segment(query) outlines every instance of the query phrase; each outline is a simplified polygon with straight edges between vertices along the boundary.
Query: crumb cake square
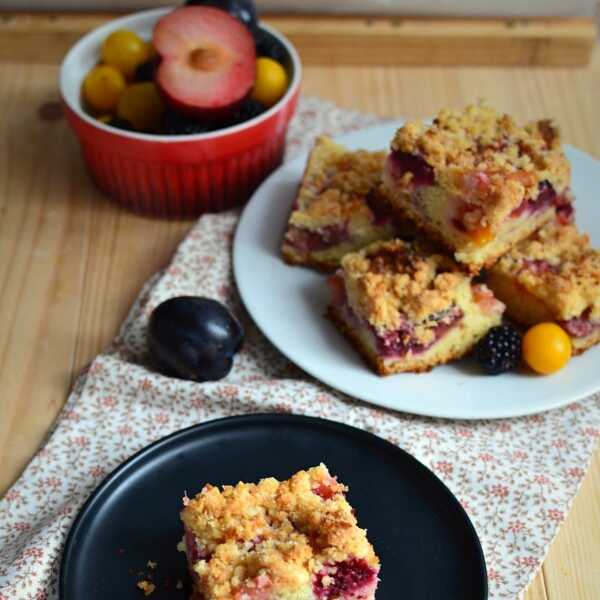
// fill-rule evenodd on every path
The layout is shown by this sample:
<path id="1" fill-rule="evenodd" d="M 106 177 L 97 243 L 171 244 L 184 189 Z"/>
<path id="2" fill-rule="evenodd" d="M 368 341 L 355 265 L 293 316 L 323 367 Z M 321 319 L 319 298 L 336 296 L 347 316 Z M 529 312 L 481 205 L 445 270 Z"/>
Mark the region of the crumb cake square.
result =
<path id="1" fill-rule="evenodd" d="M 515 243 L 528 236 L 557 214 L 564 223 L 571 221 L 570 166 L 562 149 L 558 129 L 548 120 L 539 120 L 519 127 L 509 115 L 501 115 L 486 105 L 468 106 L 462 113 L 444 108 L 430 126 L 417 121 L 408 123 L 398 130 L 392 142 L 383 176 L 384 188 L 394 207 L 411 220 L 430 237 L 442 243 L 452 251 L 456 260 L 468 266 L 471 272 L 476 273 L 484 266 L 490 266 Z"/>
<path id="2" fill-rule="evenodd" d="M 194 600 L 374 600 L 378 580 L 379 560 L 366 536 L 366 531 L 358 527 L 354 511 L 345 498 L 346 487 L 329 474 L 327 467 L 322 464 L 295 474 L 286 482 L 267 477 L 256 484 L 245 483 L 219 488 L 207 484 L 194 499 L 184 498 L 184 508 L 181 514 L 185 534 L 180 548 L 185 551 L 194 586 Z"/>
<path id="3" fill-rule="evenodd" d="M 416 243 L 394 240 L 375 243 L 360 251 L 347 255 L 342 259 L 341 268 L 329 279 L 331 298 L 328 314 L 335 323 L 380 375 L 409 371 L 416 372 L 428 371 L 434 366 L 462 356 L 471 350 L 475 343 L 492 327 L 500 324 L 504 307 L 485 285 L 473 282 L 450 257 L 430 252 Z"/>
<path id="4" fill-rule="evenodd" d="M 400 233 L 398 219 L 393 216 L 381 190 L 381 178 L 386 152 L 350 151 L 325 136 L 319 136 L 309 156 L 304 176 L 292 209 L 282 245 L 282 253 L 285 261 L 291 264 L 307 266 L 326 271 L 335 270 L 344 254 L 358 249 L 376 240 L 393 238 Z"/>
<path id="5" fill-rule="evenodd" d="M 555 321 L 570 335 L 574 353 L 578 354 L 600 341 L 600 250 L 592 249 L 588 236 L 579 233 L 574 225 L 564 225 L 553 220 L 526 240 L 522 241 L 498 261 L 488 274 L 488 284 L 494 292 L 507 306 L 507 314 L 516 321 L 526 325 L 532 325 L 542 322 Z"/>

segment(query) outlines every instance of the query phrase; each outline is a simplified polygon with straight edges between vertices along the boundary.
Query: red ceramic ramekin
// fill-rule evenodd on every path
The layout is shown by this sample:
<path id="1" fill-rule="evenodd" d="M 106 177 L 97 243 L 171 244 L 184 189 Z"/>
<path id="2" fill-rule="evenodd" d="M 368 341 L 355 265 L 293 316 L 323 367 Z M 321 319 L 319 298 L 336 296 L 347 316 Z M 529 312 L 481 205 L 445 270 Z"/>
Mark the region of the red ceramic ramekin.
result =
<path id="1" fill-rule="evenodd" d="M 209 133 L 177 136 L 165 136 L 124 131 L 103 124 L 84 111 L 81 101 L 81 85 L 86 74 L 99 60 L 101 42 L 113 31 L 119 29 L 135 29 L 144 39 L 151 39 L 154 24 L 171 9 L 154 9 L 114 20 L 86 35 L 73 46 L 62 63 L 60 73 L 60 88 L 68 119 L 78 138 L 92 178 L 100 189 L 120 203 L 140 212 L 157 216 L 184 217 L 222 210 L 244 203 L 253 191 L 282 160 L 287 128 L 297 103 L 301 77 L 300 60 L 291 43 L 281 34 L 265 25 L 260 26 L 279 40 L 287 50 L 291 60 L 289 89 L 279 102 L 261 115 L 242 124 Z"/>

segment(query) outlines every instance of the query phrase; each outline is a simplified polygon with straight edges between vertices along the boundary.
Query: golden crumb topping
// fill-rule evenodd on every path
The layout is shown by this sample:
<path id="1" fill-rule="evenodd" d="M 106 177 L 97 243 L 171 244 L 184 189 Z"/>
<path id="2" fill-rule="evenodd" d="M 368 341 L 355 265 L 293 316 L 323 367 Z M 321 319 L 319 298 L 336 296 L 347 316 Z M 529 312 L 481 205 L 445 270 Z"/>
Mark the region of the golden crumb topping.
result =
<path id="1" fill-rule="evenodd" d="M 511 251 L 501 258 L 495 269 L 502 273 L 510 274 L 531 293 L 542 299 L 558 320 L 566 320 L 579 317 L 584 313 L 593 320 L 600 320 L 600 250 L 591 248 L 589 237 L 578 232 L 574 225 L 560 225 L 556 221 L 552 221 L 530 237 L 516 245 Z"/>
<path id="2" fill-rule="evenodd" d="M 414 328 L 413 337 L 424 343 L 428 343 L 435 327 L 439 325 L 439 316 L 456 306 L 457 292 L 470 284 L 470 280 L 451 259 L 440 254 L 428 252 L 426 248 L 398 240 L 377 242 L 358 252 L 346 255 L 342 260 L 342 269 L 348 301 L 355 312 L 365 318 L 371 325 L 380 330 L 397 330 L 408 318 Z"/>
<path id="3" fill-rule="evenodd" d="M 325 136 L 320 136 L 316 141 L 308 160 L 302 184 L 297 197 L 297 206 L 290 218 L 290 223 L 299 227 L 316 228 L 341 223 L 353 218 L 371 219 L 373 215 L 368 204 L 369 195 L 376 193 L 379 186 L 386 152 L 350 151 Z"/>
<path id="4" fill-rule="evenodd" d="M 187 530 L 191 532 L 202 546 L 202 555 L 206 557 L 197 561 L 193 568 L 211 592 L 211 598 L 229 600 L 242 585 L 273 586 L 296 589 L 310 584 L 310 573 L 317 571 L 322 565 L 339 562 L 351 557 L 362 558 L 374 567 L 380 563 L 366 537 L 366 532 L 358 527 L 356 518 L 344 495 L 347 488 L 330 475 L 325 465 L 321 465 L 295 474 L 289 480 L 281 482 L 273 478 L 262 479 L 258 484 L 242 483 L 221 488 L 206 485 L 194 499 L 186 500 L 181 516 Z"/>
<path id="5" fill-rule="evenodd" d="M 493 226 L 502 221 L 526 199 L 535 199 L 539 192 L 539 184 L 545 180 L 552 185 L 557 194 L 562 195 L 570 184 L 570 166 L 562 149 L 558 128 L 549 120 L 539 120 L 520 126 L 509 116 L 484 105 L 470 105 L 463 112 L 447 109 L 442 109 L 431 125 L 416 121 L 408 123 L 398 130 L 391 144 L 393 150 L 422 157 L 433 169 L 436 183 L 472 204 L 484 207 L 488 223 Z"/>

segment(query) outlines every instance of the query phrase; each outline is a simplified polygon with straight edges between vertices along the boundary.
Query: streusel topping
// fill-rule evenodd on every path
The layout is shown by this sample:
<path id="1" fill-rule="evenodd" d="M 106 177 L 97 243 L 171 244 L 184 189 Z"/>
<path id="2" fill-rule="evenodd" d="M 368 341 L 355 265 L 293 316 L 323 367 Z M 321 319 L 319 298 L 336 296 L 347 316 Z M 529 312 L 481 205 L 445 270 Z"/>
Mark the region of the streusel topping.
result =
<path id="1" fill-rule="evenodd" d="M 348 297 L 353 309 L 378 330 L 396 330 L 408 319 L 414 323 L 414 337 L 425 343 L 437 324 L 436 317 L 455 306 L 457 290 L 469 280 L 447 256 L 428 252 L 423 248 L 398 240 L 378 242 L 358 252 L 346 255 L 342 260 L 342 269 Z"/>
<path id="2" fill-rule="evenodd" d="M 578 232 L 574 225 L 561 225 L 553 221 L 545 226 L 529 238 L 521 242 L 501 259 L 495 269 L 514 276 L 521 285 L 544 301 L 559 320 L 566 320 L 580 316 L 587 311 L 592 320 L 600 320 L 600 250 L 591 248 L 589 237 Z"/>
<path id="3" fill-rule="evenodd" d="M 392 142 L 392 150 L 422 157 L 434 170 L 436 183 L 450 192 L 466 199 L 468 203 L 485 207 L 488 225 L 493 225 L 505 218 L 526 199 L 536 199 L 540 183 L 548 181 L 559 195 L 565 192 L 570 182 L 570 166 L 562 150 L 558 128 L 549 120 L 536 121 L 520 126 L 509 116 L 484 105 L 470 105 L 462 112 L 444 108 L 430 126 L 418 121 L 409 122 L 398 130 Z"/>
<path id="4" fill-rule="evenodd" d="M 221 489 L 208 485 L 193 499 L 184 499 L 185 506 L 181 514 L 184 523 L 202 545 L 202 554 L 207 557 L 195 563 L 194 569 L 210 588 L 215 598 L 229 600 L 244 581 L 267 581 L 277 586 L 294 587 L 309 584 L 310 572 L 316 571 L 323 565 L 345 560 L 350 556 L 364 559 L 373 566 L 380 564 L 366 537 L 366 532 L 358 527 L 356 518 L 344 495 L 347 488 L 330 475 L 326 467 L 322 464 L 306 471 L 300 471 L 284 483 L 272 478 L 263 479 L 257 484 L 239 483 L 235 486 L 225 486 Z"/>
<path id="5" fill-rule="evenodd" d="M 297 198 L 297 209 L 291 214 L 290 223 L 300 227 L 316 228 L 342 222 L 359 215 L 369 218 L 372 214 L 367 200 L 370 194 L 376 193 L 381 181 L 381 176 L 386 153 L 361 150 L 351 152 L 321 135 L 317 140 L 308 162 L 304 179 Z"/>

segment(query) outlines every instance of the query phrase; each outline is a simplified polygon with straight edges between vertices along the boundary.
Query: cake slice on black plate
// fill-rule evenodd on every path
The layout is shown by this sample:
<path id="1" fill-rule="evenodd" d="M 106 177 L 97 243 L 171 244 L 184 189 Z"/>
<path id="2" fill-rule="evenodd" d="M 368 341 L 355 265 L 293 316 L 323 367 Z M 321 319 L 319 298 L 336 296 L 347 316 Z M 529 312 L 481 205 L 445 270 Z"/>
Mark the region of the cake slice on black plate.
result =
<path id="1" fill-rule="evenodd" d="M 490 328 L 500 324 L 504 307 L 484 284 L 474 282 L 450 257 L 434 252 L 420 244 L 394 240 L 377 242 L 358 252 L 346 255 L 341 262 L 341 267 L 329 280 L 331 299 L 328 314 L 340 330 L 381 376 L 401 372 L 421 372 L 465 355 Z"/>
<path id="2" fill-rule="evenodd" d="M 378 581 L 379 561 L 363 529 L 359 528 L 355 514 L 345 497 L 346 487 L 330 475 L 326 467 L 322 465 L 297 473 L 283 483 L 273 478 L 262 479 L 259 483 L 240 483 L 220 488 L 207 484 L 194 499 L 184 498 L 184 508 L 181 514 L 185 532 L 182 548 L 186 553 L 194 588 L 194 600 L 374 600 Z"/>

